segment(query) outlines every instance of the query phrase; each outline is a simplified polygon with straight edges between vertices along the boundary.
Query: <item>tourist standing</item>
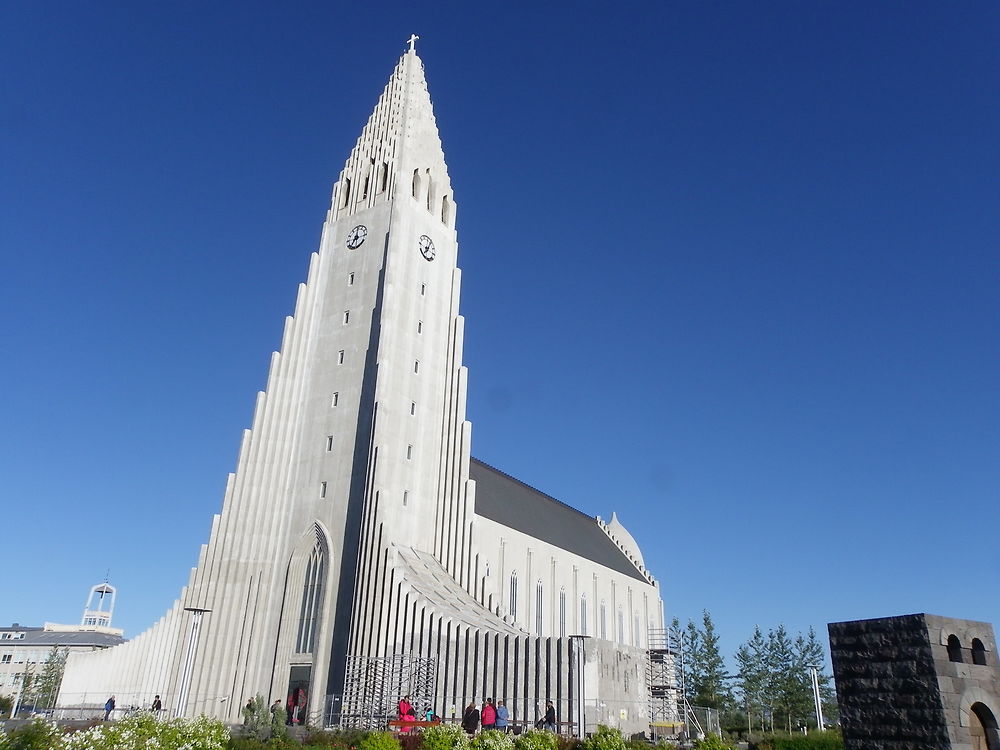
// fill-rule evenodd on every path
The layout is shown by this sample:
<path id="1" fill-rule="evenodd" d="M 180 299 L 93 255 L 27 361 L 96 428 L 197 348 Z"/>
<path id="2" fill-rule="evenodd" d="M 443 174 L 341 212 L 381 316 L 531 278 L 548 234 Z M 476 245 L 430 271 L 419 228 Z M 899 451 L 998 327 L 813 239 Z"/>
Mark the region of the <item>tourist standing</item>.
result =
<path id="1" fill-rule="evenodd" d="M 504 700 L 497 700 L 496 717 L 496 729 L 505 733 L 509 730 L 509 713 Z"/>
<path id="2" fill-rule="evenodd" d="M 104 721 L 108 721 L 112 712 L 115 708 L 116 703 L 115 696 L 111 695 L 107 701 L 105 705 L 105 710 Z"/>
<path id="3" fill-rule="evenodd" d="M 157 714 L 162 710 L 162 703 L 159 695 L 155 695 L 151 707 L 152 711 Z"/>
<path id="4" fill-rule="evenodd" d="M 474 735 L 479 728 L 480 718 L 480 713 L 474 700 L 466 707 L 462 721 L 462 726 L 469 735 Z"/>
<path id="5" fill-rule="evenodd" d="M 496 710 L 493 704 L 493 698 L 486 698 L 486 701 L 482 709 L 481 715 L 482 727 L 483 731 L 495 729 L 496 717 Z"/>

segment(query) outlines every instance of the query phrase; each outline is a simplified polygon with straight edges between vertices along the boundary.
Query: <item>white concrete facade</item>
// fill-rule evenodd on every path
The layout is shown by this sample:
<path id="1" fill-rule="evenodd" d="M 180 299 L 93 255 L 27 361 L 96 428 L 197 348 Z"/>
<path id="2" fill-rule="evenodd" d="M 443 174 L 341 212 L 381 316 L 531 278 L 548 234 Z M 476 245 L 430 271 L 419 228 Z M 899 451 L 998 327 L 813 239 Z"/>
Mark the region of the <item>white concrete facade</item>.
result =
<path id="1" fill-rule="evenodd" d="M 489 695 L 507 699 L 516 718 L 528 719 L 551 696 L 563 721 L 571 720 L 569 635 L 589 635 L 604 642 L 589 648 L 593 659 L 626 660 L 638 674 L 647 629 L 664 627 L 658 585 L 645 569 L 636 543 L 620 523 L 588 518 L 620 560 L 611 568 L 591 556 L 477 513 L 476 483 L 470 476 L 471 424 L 465 419 L 467 374 L 462 362 L 464 322 L 459 313 L 460 281 L 454 198 L 420 60 L 412 49 L 403 55 L 337 181 L 320 242 L 271 365 L 266 390 L 258 396 L 251 428 L 245 432 L 235 472 L 229 476 L 222 509 L 185 588 L 162 620 L 132 641 L 105 653 L 73 655 L 67 666 L 60 704 L 101 703 L 113 692 L 121 702 L 143 705 L 156 693 L 175 714 L 205 713 L 236 721 L 248 697 L 285 698 L 294 683 L 303 687 L 308 716 L 315 722 L 342 693 L 348 657 L 411 654 L 437 659 L 436 711 Z M 645 728 L 639 707 L 620 722 L 633 732 Z M 614 693 L 612 669 L 600 671 L 602 691 Z M 632 704 L 643 704 L 639 682 L 632 682 Z M 204 610 L 195 642 L 192 610 Z"/>

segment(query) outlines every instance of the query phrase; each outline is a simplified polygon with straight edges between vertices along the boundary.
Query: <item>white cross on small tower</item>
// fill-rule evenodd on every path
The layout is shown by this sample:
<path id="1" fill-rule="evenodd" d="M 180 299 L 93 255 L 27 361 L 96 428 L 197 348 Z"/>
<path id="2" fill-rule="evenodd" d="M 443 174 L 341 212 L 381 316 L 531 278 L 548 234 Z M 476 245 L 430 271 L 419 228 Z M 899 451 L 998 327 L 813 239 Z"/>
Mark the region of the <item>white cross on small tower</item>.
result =
<path id="1" fill-rule="evenodd" d="M 415 41 L 419 39 L 420 37 L 416 35 L 412 35 L 408 40 L 409 48 L 410 53 L 415 51 Z"/>

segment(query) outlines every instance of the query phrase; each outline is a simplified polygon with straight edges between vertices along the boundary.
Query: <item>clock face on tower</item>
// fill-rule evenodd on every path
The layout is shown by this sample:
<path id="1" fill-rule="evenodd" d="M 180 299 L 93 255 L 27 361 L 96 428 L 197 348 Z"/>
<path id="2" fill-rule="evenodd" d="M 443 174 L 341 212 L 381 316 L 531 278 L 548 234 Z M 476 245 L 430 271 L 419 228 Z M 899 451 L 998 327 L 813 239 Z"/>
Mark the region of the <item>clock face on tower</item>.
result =
<path id="1" fill-rule="evenodd" d="M 418 245 L 421 255 L 428 261 L 432 261 L 435 257 L 436 253 L 436 249 L 432 240 L 426 235 L 421 235 L 419 239 Z"/>
<path id="2" fill-rule="evenodd" d="M 355 249 L 361 246 L 367 237 L 368 229 L 363 225 L 358 225 L 348 232 L 346 244 L 348 249 Z"/>

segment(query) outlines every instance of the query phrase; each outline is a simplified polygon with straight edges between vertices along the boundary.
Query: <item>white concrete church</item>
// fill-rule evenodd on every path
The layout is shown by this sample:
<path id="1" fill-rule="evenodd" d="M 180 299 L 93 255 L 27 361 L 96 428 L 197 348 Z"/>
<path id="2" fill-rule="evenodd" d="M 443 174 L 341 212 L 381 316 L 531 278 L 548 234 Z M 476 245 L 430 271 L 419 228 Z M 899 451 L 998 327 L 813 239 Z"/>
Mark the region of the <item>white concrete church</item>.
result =
<path id="1" fill-rule="evenodd" d="M 465 419 L 467 372 L 462 363 L 464 323 L 459 311 L 461 273 L 457 266 L 456 204 L 420 60 L 410 41 L 337 180 L 321 237 L 269 373 L 209 537 L 186 586 L 162 619 L 134 640 L 103 652 L 71 655 L 60 695 L 60 706 L 101 705 L 113 693 L 120 705 L 148 705 L 158 693 L 166 710 L 179 715 L 206 714 L 236 722 L 249 697 L 281 700 L 295 720 L 319 724 L 375 724 L 394 714 L 397 698 L 408 693 L 419 710 L 429 707 L 447 719 L 461 716 L 464 705 L 490 697 L 505 700 L 515 722 L 533 723 L 552 699 L 563 729 L 578 725 L 582 703 L 588 732 L 599 722 L 641 732 L 650 724 L 649 632 L 665 627 L 659 589 L 630 533 L 613 516 L 609 524 L 588 516 L 471 457 L 471 424 Z"/>

